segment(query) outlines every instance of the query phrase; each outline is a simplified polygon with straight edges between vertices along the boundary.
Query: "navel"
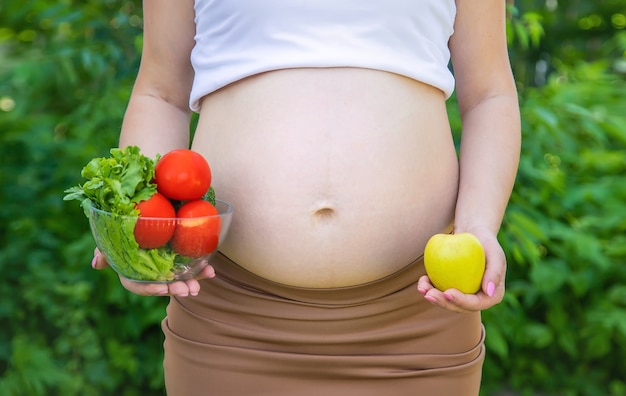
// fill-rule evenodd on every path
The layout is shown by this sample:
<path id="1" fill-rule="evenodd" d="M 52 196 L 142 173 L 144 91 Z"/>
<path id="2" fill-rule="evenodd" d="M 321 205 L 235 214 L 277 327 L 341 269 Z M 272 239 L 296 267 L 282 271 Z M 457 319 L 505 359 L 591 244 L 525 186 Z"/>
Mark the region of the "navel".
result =
<path id="1" fill-rule="evenodd" d="M 333 208 L 329 207 L 323 207 L 314 211 L 314 214 L 313 214 L 316 219 L 323 220 L 329 219 L 335 215 L 335 211 Z"/>

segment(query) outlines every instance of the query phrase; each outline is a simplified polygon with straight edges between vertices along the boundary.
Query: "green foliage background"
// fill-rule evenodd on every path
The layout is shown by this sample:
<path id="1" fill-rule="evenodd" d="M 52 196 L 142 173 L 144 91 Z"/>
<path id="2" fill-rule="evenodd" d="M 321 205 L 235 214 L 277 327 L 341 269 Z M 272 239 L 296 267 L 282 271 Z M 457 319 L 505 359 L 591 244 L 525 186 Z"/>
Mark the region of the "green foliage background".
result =
<path id="1" fill-rule="evenodd" d="M 120 124 L 139 61 L 142 19 L 139 1 L 104 0 L 93 3 L 68 0 L 38 0 L 25 3 L 15 0 L 2 0 L 0 10 L 0 274 L 0 395 L 163 395 L 161 334 L 159 324 L 164 315 L 165 299 L 138 297 L 124 291 L 112 271 L 93 271 L 89 265 L 93 243 L 80 207 L 62 202 L 63 190 L 79 181 L 79 171 L 90 158 L 104 155 L 116 144 Z M 511 55 L 521 98 L 524 143 L 520 172 L 500 237 L 509 260 L 508 291 L 503 303 L 483 313 L 488 333 L 483 393 L 527 395 L 626 395 L 626 132 L 626 4 L 625 0 L 586 1 L 516 1 L 508 24 Z M 453 99 L 449 106 L 456 133 L 460 127 Z"/>

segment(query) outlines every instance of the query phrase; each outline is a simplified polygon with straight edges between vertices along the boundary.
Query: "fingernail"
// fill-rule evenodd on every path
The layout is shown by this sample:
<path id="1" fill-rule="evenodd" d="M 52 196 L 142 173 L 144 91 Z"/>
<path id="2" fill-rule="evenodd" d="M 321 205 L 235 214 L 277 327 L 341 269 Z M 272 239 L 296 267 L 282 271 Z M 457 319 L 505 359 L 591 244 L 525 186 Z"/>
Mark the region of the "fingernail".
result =
<path id="1" fill-rule="evenodd" d="M 493 297 L 495 294 L 496 287 L 494 283 L 493 282 L 489 282 L 487 288 L 487 293 L 489 297 Z"/>
<path id="2" fill-rule="evenodd" d="M 96 269 L 97 258 L 98 260 L 98 255 L 94 255 L 94 256 L 91 263 L 92 268 Z"/>
<path id="3" fill-rule="evenodd" d="M 169 292 L 169 290 L 163 290 L 159 292 L 158 291 L 157 295 L 162 296 L 167 295 Z"/>
<path id="4" fill-rule="evenodd" d="M 450 301 L 454 301 L 455 297 L 449 294 L 445 293 L 444 294 L 444 298 L 445 296 L 446 300 Z"/>
<path id="5" fill-rule="evenodd" d="M 434 297 L 427 295 L 423 297 L 428 301 L 434 303 L 438 301 L 434 298 Z"/>

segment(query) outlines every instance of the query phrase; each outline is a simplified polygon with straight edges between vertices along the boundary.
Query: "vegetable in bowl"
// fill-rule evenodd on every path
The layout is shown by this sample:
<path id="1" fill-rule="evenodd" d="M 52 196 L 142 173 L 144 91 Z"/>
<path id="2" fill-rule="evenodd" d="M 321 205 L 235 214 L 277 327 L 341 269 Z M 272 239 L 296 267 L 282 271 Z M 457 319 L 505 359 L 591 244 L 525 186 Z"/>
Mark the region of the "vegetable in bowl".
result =
<path id="1" fill-rule="evenodd" d="M 135 281 L 146 282 L 168 282 L 192 278 L 205 266 L 227 233 L 233 208 L 227 203 L 215 200 L 215 193 L 211 185 L 206 183 L 202 198 L 183 201 L 158 193 L 158 178 L 155 170 L 159 160 L 168 156 L 158 157 L 154 160 L 144 156 L 136 145 L 124 148 L 112 148 L 108 158 L 94 158 L 82 169 L 81 176 L 86 180 L 83 184 L 67 189 L 64 200 L 79 200 L 88 219 L 97 246 L 106 257 L 111 267 L 122 276 Z M 201 171 L 211 173 L 207 162 L 197 153 L 187 150 L 186 156 L 202 158 L 197 167 L 207 166 Z M 190 206 L 210 207 L 214 210 L 195 211 L 191 219 L 188 211 L 184 209 Z M 189 233 L 190 224 L 204 224 L 201 232 Z M 204 247 L 193 250 L 180 248 L 191 244 Z M 181 150 L 175 150 L 180 157 Z"/>
<path id="2" fill-rule="evenodd" d="M 67 189 L 64 200 L 80 200 L 83 208 L 86 212 L 92 206 L 98 209 L 120 215 L 136 216 L 140 213 L 136 207 L 139 202 L 146 200 L 156 193 L 157 187 L 153 181 L 155 173 L 155 164 L 152 159 L 141 154 L 139 148 L 135 146 L 131 146 L 124 148 L 114 148 L 110 150 L 111 157 L 94 158 L 82 169 L 81 176 L 87 180 L 84 184 Z"/>
<path id="3" fill-rule="evenodd" d="M 176 252 L 164 247 L 145 249 L 140 247 L 136 241 L 134 233 L 139 216 L 126 216 L 100 210 L 92 206 L 88 210 L 90 227 L 98 248 L 105 254 L 109 263 L 116 271 L 126 278 L 137 281 L 165 282 L 174 280 L 176 271 L 181 269 L 188 263 L 180 261 Z"/>

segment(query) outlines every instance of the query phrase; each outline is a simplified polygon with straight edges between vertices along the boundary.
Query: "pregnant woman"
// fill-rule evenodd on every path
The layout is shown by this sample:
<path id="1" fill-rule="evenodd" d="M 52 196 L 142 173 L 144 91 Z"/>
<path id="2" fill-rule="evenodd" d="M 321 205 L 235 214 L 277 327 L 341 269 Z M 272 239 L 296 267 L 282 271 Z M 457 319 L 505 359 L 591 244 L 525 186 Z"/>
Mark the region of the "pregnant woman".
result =
<path id="1" fill-rule="evenodd" d="M 120 146 L 137 145 L 149 156 L 191 146 L 210 162 L 217 197 L 235 205 L 234 224 L 218 255 L 197 279 L 169 284 L 141 284 L 120 280 L 129 291 L 144 295 L 170 295 L 170 301 L 164 322 L 166 387 L 169 396 L 220 395 L 477 395 L 485 349 L 480 312 L 503 300 L 506 260 L 496 237 L 517 171 L 520 146 L 519 107 L 505 43 L 505 0 L 392 0 L 384 1 L 204 0 L 149 0 L 144 2 L 144 43 L 141 64 L 121 131 Z M 471 232 L 482 241 L 488 265 L 480 291 L 474 295 L 434 288 L 425 273 L 421 256 L 427 241 L 434 233 Z M 445 101 L 456 90 L 463 125 L 459 157 L 452 138 Z M 190 112 L 199 112 L 198 126 L 190 143 Z M 105 268 L 105 258 L 96 251 L 94 267 Z"/>

